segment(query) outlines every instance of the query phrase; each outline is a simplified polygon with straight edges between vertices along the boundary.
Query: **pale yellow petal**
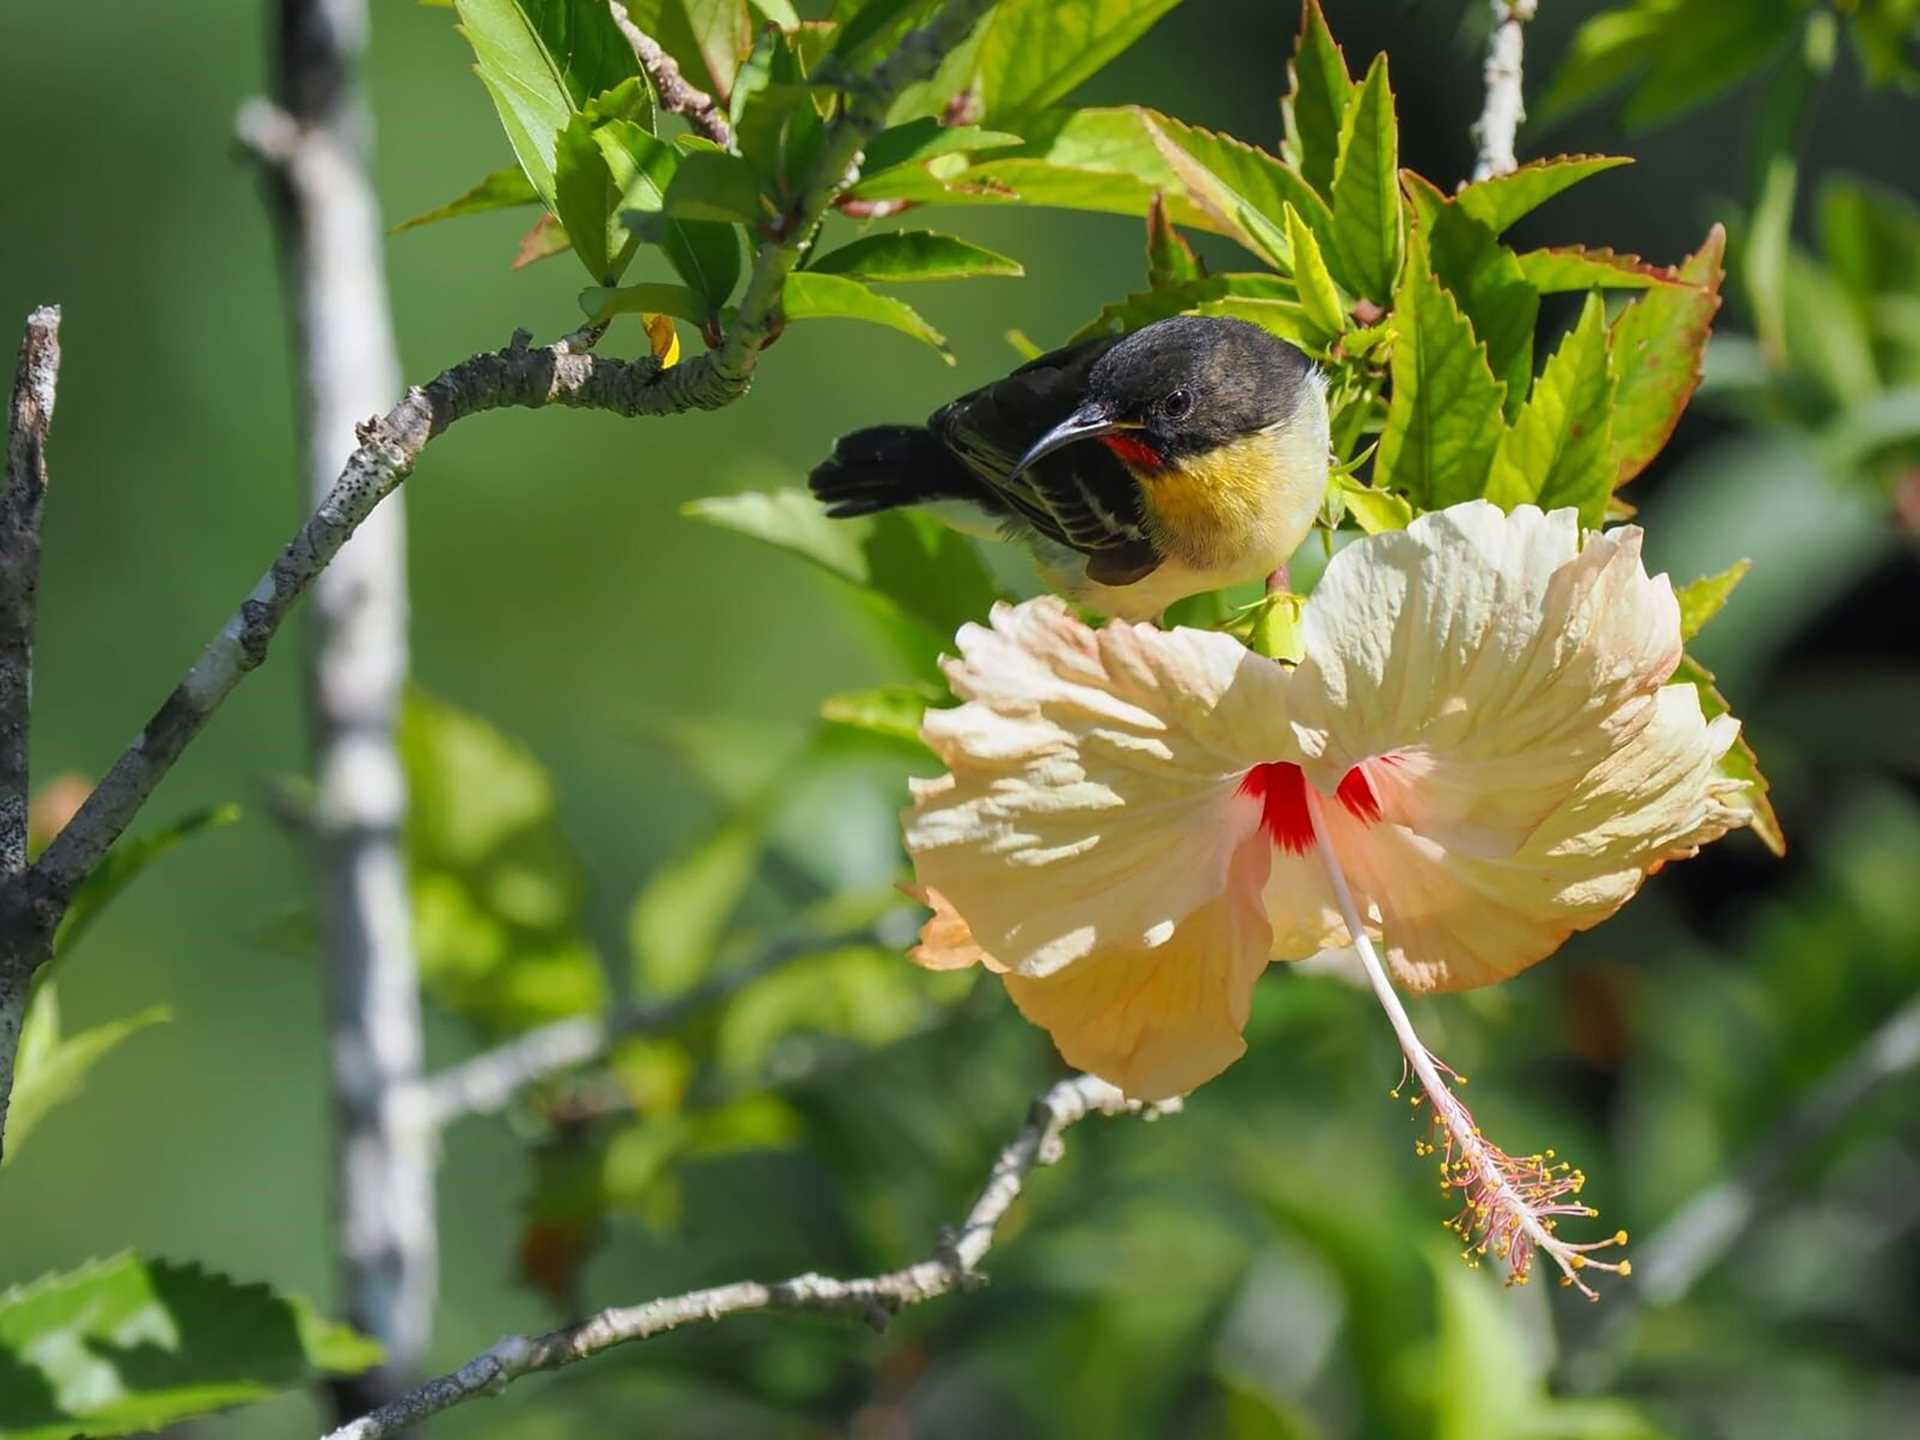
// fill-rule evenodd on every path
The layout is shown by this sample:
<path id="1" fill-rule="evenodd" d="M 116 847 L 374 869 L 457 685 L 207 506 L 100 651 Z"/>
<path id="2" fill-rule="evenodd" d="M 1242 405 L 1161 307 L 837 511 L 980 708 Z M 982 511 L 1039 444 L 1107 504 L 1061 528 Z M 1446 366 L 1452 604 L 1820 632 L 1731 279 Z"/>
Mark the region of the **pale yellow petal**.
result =
<path id="1" fill-rule="evenodd" d="M 1238 791 L 1247 769 L 1285 743 L 1286 671 L 1221 634 L 1115 623 L 1095 632 L 1051 598 L 996 609 L 990 627 L 965 626 L 947 673 L 965 705 L 927 715 L 923 737 L 952 773 L 915 786 L 915 806 L 905 817 L 906 840 L 920 883 L 944 894 L 983 948 L 1022 976 L 1042 977 L 1103 949 L 1153 949 L 1168 942 L 1177 923 L 1224 892 L 1233 854 L 1258 825 L 1259 805 Z"/>
<path id="2" fill-rule="evenodd" d="M 1241 846 L 1233 857 L 1231 882 L 1220 895 L 1188 914 L 1159 946 L 1106 947 L 1043 979 L 1010 973 L 1004 978 L 1010 995 L 1026 1018 L 1048 1030 L 1067 1062 L 1102 1077 L 1138 1099 L 1161 1099 L 1186 1092 L 1223 1071 L 1246 1051 L 1243 1037 L 1254 985 L 1268 961 L 1269 933 L 1259 896 L 1271 847 L 1260 836 Z"/>

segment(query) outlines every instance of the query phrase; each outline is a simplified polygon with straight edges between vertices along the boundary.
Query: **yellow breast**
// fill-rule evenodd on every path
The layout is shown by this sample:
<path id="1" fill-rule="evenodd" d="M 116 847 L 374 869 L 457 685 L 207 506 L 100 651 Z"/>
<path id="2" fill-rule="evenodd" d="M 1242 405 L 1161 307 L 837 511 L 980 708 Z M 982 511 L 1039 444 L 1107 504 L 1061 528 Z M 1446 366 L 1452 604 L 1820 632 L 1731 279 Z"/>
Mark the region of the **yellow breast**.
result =
<path id="1" fill-rule="evenodd" d="M 1323 496 L 1326 470 L 1324 456 L 1305 457 L 1282 427 L 1274 427 L 1151 472 L 1138 472 L 1160 550 L 1202 569 L 1233 563 L 1249 548 L 1268 549 L 1279 543 L 1298 544 Z"/>

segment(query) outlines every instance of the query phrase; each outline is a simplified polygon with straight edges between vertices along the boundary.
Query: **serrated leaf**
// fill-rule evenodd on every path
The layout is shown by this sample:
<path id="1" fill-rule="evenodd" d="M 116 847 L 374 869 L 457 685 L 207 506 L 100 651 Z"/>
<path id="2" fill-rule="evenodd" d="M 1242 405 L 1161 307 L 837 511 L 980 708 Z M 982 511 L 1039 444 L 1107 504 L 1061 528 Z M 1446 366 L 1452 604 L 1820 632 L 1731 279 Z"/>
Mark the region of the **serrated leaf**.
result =
<path id="1" fill-rule="evenodd" d="M 1350 292 L 1385 304 L 1392 295 L 1402 255 L 1403 229 L 1400 203 L 1397 128 L 1385 52 L 1380 53 L 1344 113 L 1333 190 L 1333 218 L 1327 257 L 1337 276 Z"/>
<path id="2" fill-rule="evenodd" d="M 0 1292 L 0 1431 L 13 1440 L 69 1440 L 77 1434 L 104 1437 L 145 1432 L 311 1383 L 324 1376 L 360 1373 L 380 1361 L 380 1347 L 346 1328 L 321 1319 L 302 1301 L 200 1269 L 126 1254 Z"/>
<path id="3" fill-rule="evenodd" d="M 1425 249 L 1436 276 L 1461 306 L 1477 337 L 1486 344 L 1491 372 L 1506 385 L 1505 411 L 1509 419 L 1517 415 L 1533 376 L 1533 343 L 1539 308 L 1539 295 L 1526 277 L 1517 257 L 1497 240 L 1490 228 L 1463 211 L 1419 176 L 1404 176 L 1406 193 L 1415 213 L 1415 224 L 1424 230 Z"/>
<path id="4" fill-rule="evenodd" d="M 1147 275 L 1149 288 L 1158 289 L 1206 278 L 1206 267 L 1169 218 L 1163 193 L 1155 192 L 1147 214 Z"/>
<path id="5" fill-rule="evenodd" d="M 1777 857 L 1784 857 L 1788 845 L 1769 798 L 1770 784 L 1759 769 L 1757 758 L 1743 731 L 1716 767 L 1717 773 L 1738 782 L 1741 788 L 1737 805 L 1748 817 L 1748 824 L 1765 847 Z M 1730 712 L 1730 706 L 1715 686 L 1713 674 L 1689 655 L 1684 655 L 1672 678 L 1672 682 L 1693 684 L 1698 691 L 1703 715 L 1709 721 Z"/>
<path id="6" fill-rule="evenodd" d="M 408 693 L 402 712 L 399 741 L 410 793 L 409 828 L 416 938 L 424 990 L 441 1007 L 488 1030 L 507 1032 L 606 1007 L 606 990 L 600 962 L 583 931 L 584 877 L 579 860 L 559 828 L 552 782 L 545 768 L 525 748 L 486 722 L 415 690 Z"/>
<path id="7" fill-rule="evenodd" d="M 154 1006 L 124 1018 L 94 1026 L 73 1035 L 61 1034 L 57 991 L 51 975 L 45 975 L 35 987 L 23 1022 L 7 1125 L 5 1155 L 0 1165 L 13 1164 L 28 1136 L 51 1109 L 78 1096 L 93 1066 L 137 1031 L 172 1018 L 166 1006 Z"/>
<path id="8" fill-rule="evenodd" d="M 943 336 L 909 306 L 889 296 L 882 296 L 855 280 L 836 275 L 804 271 L 788 276 L 781 305 L 788 321 L 823 318 L 860 320 L 900 331 L 935 348 L 950 365 L 955 362 Z"/>
<path id="9" fill-rule="evenodd" d="M 1618 384 L 1615 396 L 1613 426 L 1616 460 L 1615 489 L 1626 483 L 1646 467 L 1666 443 L 1700 380 L 1705 348 L 1720 301 L 1725 243 L 1725 230 L 1715 224 L 1701 249 L 1676 269 L 1676 277 L 1683 283 L 1652 288 L 1624 308 L 1611 325 L 1610 342 Z"/>
<path id="10" fill-rule="evenodd" d="M 493 100 L 500 119 L 528 181 L 551 209 L 555 195 L 555 152 L 559 137 L 573 115 L 585 108 L 592 99 L 640 73 L 634 51 L 614 23 L 604 0 L 455 0 L 461 30 L 475 51 L 478 74 Z"/>
<path id="11" fill-rule="evenodd" d="M 1576 507 L 1584 528 L 1599 528 L 1611 490 L 1614 466 L 1610 419 L 1615 380 L 1610 367 L 1604 304 L 1597 293 L 1589 293 L 1579 320 L 1548 361 L 1514 423 L 1502 434 L 1487 482 L 1486 496 L 1507 510 L 1528 502 L 1549 510 L 1565 506 Z"/>
<path id="12" fill-rule="evenodd" d="M 958 279 L 983 276 L 1019 277 L 1025 273 L 1021 264 L 1011 258 L 947 234 L 916 229 L 865 236 L 814 260 L 807 273 L 839 275 L 869 283 L 897 283 Z"/>
<path id="13" fill-rule="evenodd" d="M 1455 203 L 1466 213 L 1490 228 L 1497 236 L 1516 221 L 1575 184 L 1607 170 L 1634 163 L 1631 157 L 1591 155 L 1564 155 L 1527 163 L 1506 173 L 1470 183 L 1455 195 Z"/>
<path id="14" fill-rule="evenodd" d="M 1415 228 L 1392 312 L 1391 392 L 1376 463 L 1376 484 L 1405 492 L 1419 509 L 1435 509 L 1481 496 L 1501 434 L 1504 387 L 1493 377 L 1485 351 L 1455 299 L 1434 277 L 1420 229 Z"/>
<path id="15" fill-rule="evenodd" d="M 1693 640 L 1724 606 L 1735 589 L 1751 568 L 1751 561 L 1743 559 L 1723 571 L 1699 578 L 1673 590 L 1680 609 L 1681 638 L 1684 643 Z"/>
<path id="16" fill-rule="evenodd" d="M 1230 235 L 1258 257 L 1282 272 L 1290 269 L 1291 259 L 1285 232 L 1229 183 L 1169 136 L 1152 117 L 1143 121 L 1147 134 L 1178 181 L 1188 200 L 1206 214 L 1221 233 Z"/>
<path id="17" fill-rule="evenodd" d="M 392 227 L 389 234 L 397 234 L 422 226 L 466 215 L 541 203 L 540 197 L 519 167 L 513 166 L 493 172 L 456 199 L 416 215 Z"/>
<path id="18" fill-rule="evenodd" d="M 1541 294 L 1602 289 L 1647 289 L 1681 283 L 1674 269 L 1650 264 L 1637 255 L 1618 253 L 1606 248 L 1552 247 L 1519 253 L 1517 259 L 1525 280 Z"/>
<path id="19" fill-rule="evenodd" d="M 56 958 L 67 956 L 122 890 L 150 866 L 196 835 L 236 823 L 242 814 L 238 806 L 229 804 L 199 809 L 157 830 L 121 839 L 78 888 L 55 932 L 53 951 Z"/>
<path id="20" fill-rule="evenodd" d="M 1334 42 L 1319 0 L 1305 0 L 1302 6 L 1301 28 L 1288 69 L 1290 90 L 1281 102 L 1286 139 L 1283 154 L 1321 196 L 1331 201 L 1343 122 L 1354 88 L 1343 54 Z"/>
<path id="21" fill-rule="evenodd" d="M 1325 339 L 1331 342 L 1349 328 L 1348 309 L 1340 295 L 1314 235 L 1290 204 L 1284 210 L 1285 227 L 1292 259 L 1292 276 L 1300 303 L 1309 320 L 1322 331 Z"/>

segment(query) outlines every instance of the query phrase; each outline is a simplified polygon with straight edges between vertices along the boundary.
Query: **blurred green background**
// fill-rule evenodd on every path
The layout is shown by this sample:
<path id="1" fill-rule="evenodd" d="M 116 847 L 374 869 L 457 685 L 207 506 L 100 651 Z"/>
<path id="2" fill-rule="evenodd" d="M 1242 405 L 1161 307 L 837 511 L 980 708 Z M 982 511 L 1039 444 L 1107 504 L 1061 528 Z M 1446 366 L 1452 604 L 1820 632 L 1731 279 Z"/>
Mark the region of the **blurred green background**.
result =
<path id="1" fill-rule="evenodd" d="M 1366 998 L 1333 982 L 1276 973 L 1263 984 L 1246 1060 L 1166 1123 L 1088 1125 L 1005 1231 L 989 1289 L 904 1316 L 885 1337 L 810 1319 L 752 1320 L 656 1342 L 462 1410 L 435 1428 L 448 1436 L 670 1435 L 1823 1436 L 1908 1434 L 1920 1409 L 1920 1121 L 1909 1076 L 1856 1109 L 1828 1142 L 1792 1152 L 1741 1248 L 1676 1303 L 1639 1312 L 1627 1281 L 1595 1308 L 1544 1284 L 1510 1292 L 1445 1256 L 1439 1197 L 1387 1090 L 1399 1067 Z M 1794 852 L 1778 864 L 1745 836 L 1658 877 L 1621 918 L 1505 988 L 1417 1006 L 1435 1048 L 1473 1077 L 1482 1121 L 1511 1148 L 1555 1145 L 1585 1165 L 1604 1220 L 1646 1239 L 1688 1198 L 1736 1170 L 1807 1091 L 1920 986 L 1920 566 L 1895 504 L 1824 444 L 1819 405 L 1753 391 L 1749 350 L 1731 345 L 1668 453 L 1634 486 L 1654 562 L 1684 580 L 1751 556 L 1755 572 L 1701 644 L 1764 761 Z M 967 210 L 933 222 L 1023 260 L 1029 276 L 916 293 L 961 358 L 957 370 L 898 335 L 851 325 L 796 326 L 766 358 L 749 401 L 723 413 L 637 423 L 579 412 L 491 414 L 439 439 L 409 484 L 416 673 L 426 689 L 516 736 L 553 771 L 559 820 L 587 865 L 587 924 L 604 955 L 624 956 L 627 905 L 646 878 L 714 823 L 724 806 L 675 735 L 699 734 L 709 770 L 779 784 L 824 695 L 893 674 L 827 578 L 677 513 L 691 496 L 795 484 L 840 430 L 920 414 L 1010 365 L 1009 327 L 1051 344 L 1141 278 L 1140 227 L 1118 217 Z M 36 673 L 35 776 L 102 769 L 248 587 L 298 517 L 287 340 L 265 207 L 231 136 L 235 106 L 262 86 L 265 6 L 245 0 L 100 7 L 18 0 L 0 9 L 0 126 L 11 163 L 0 205 L 0 320 L 51 300 L 66 307 Z M 144 823 L 234 798 L 249 814 L 146 876 L 62 973 L 74 1027 L 164 1000 L 177 1019 L 128 1042 L 0 1184 L 0 1285 L 131 1246 L 326 1298 L 331 1280 L 321 982 L 303 945 L 301 858 L 267 816 L 266 786 L 302 763 L 298 669 L 289 646 L 238 692 L 155 798 Z M 746 1275 L 867 1271 L 913 1259 L 967 1204 L 989 1158 L 1058 1061 L 985 986 L 919 1033 L 775 1080 L 789 1141 L 678 1165 L 674 1198 L 616 1218 L 573 1299 L 597 1307 Z M 1593 181 L 1521 223 L 1517 244 L 1599 243 L 1673 262 L 1744 205 L 1752 87 L 1651 136 L 1622 136 L 1607 105 L 1522 134 L 1522 155 L 1624 149 L 1641 163 Z M 377 0 L 370 70 L 382 201 L 393 220 L 437 204 L 510 157 L 447 11 Z M 416 381 L 524 326 L 547 339 L 578 323 L 572 261 L 507 270 L 525 211 L 397 236 L 388 257 L 405 373 Z M 562 1317 L 516 1278 L 531 1122 L 467 1122 L 448 1136 L 440 1187 L 443 1270 L 437 1365 Z M 1075 98 L 1146 104 L 1274 146 L 1295 6 L 1192 0 Z M 1470 168 L 1485 6 L 1453 0 L 1327 0 L 1351 66 L 1390 52 L 1407 165 L 1450 184 Z M 902 760 L 865 756 L 807 779 L 748 907 L 770 917 L 812 892 L 890 880 Z M 1843 170 L 1913 195 L 1915 100 L 1866 90 L 1846 51 L 1805 135 L 1803 185 Z M 319 1410 L 303 1395 L 200 1424 L 206 1436 L 311 1435 Z M 1544 74 L 1593 4 L 1551 0 L 1528 32 L 1530 73 Z M 432 1054 L 463 1054 L 471 1033 L 436 1015 Z M 1788 338 L 1818 349 L 1817 313 Z"/>

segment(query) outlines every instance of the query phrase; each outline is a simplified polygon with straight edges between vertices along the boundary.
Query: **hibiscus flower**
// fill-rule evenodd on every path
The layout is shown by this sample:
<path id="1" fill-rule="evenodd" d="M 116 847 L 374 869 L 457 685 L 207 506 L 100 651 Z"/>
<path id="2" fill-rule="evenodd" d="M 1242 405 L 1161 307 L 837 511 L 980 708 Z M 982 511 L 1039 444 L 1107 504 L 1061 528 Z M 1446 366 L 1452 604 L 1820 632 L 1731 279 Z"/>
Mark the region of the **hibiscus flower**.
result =
<path id="1" fill-rule="evenodd" d="M 1618 910 L 1652 871 L 1744 821 L 1717 763 L 1738 735 L 1732 717 L 1704 718 L 1694 686 L 1669 682 L 1682 654 L 1678 609 L 1667 578 L 1646 575 L 1636 526 L 1582 537 L 1575 513 L 1474 502 L 1421 516 L 1405 530 L 1360 539 L 1337 554 L 1303 609 L 1299 664 L 1269 660 L 1222 633 L 1118 623 L 1093 631 L 1053 597 L 995 609 L 989 627 L 965 626 L 946 672 L 961 706 L 927 715 L 922 736 L 950 773 L 916 785 L 904 830 L 922 892 L 935 911 L 914 958 L 937 969 L 979 962 L 999 973 L 1021 1013 L 1050 1032 L 1064 1058 L 1147 1100 L 1186 1092 L 1238 1059 L 1253 986 L 1268 963 L 1355 946 L 1429 1099 L 1450 1167 L 1464 1165 L 1471 1237 L 1495 1249 L 1548 1243 L 1541 1232 L 1490 1233 L 1507 1212 L 1487 1187 L 1528 1185 L 1532 1216 L 1588 1212 L 1562 1202 L 1579 1178 L 1534 1156 L 1516 1162 L 1483 1142 L 1413 1034 L 1386 972 L 1414 991 L 1462 989 L 1507 979 Z"/>

